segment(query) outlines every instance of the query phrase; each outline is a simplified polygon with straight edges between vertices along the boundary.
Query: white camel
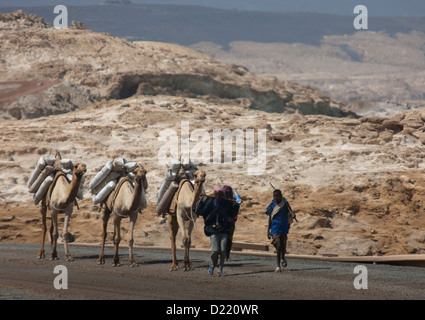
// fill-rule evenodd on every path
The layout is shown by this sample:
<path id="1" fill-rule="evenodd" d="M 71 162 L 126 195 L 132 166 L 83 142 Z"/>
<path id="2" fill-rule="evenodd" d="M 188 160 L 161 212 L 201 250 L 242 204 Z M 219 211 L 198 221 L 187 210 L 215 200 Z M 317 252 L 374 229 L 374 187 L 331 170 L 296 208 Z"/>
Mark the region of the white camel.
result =
<path id="1" fill-rule="evenodd" d="M 142 200 L 143 192 L 147 189 L 148 185 L 146 177 L 147 172 L 141 165 L 133 171 L 135 175 L 134 182 L 134 187 L 128 177 L 122 177 L 118 183 L 114 191 L 107 197 L 103 213 L 103 228 L 101 253 L 98 260 L 98 264 L 105 264 L 104 253 L 104 249 L 107 232 L 107 226 L 111 213 L 113 214 L 114 228 L 114 234 L 113 239 L 115 251 L 114 252 L 113 266 L 121 266 L 118 254 L 118 248 L 121 240 L 120 227 L 122 218 L 130 217 L 130 231 L 129 250 L 130 266 L 138 266 L 133 257 L 133 233 L 135 224 L 137 220 L 138 214 L 141 210 L 145 208 Z"/>
<path id="2" fill-rule="evenodd" d="M 203 184 L 205 181 L 206 173 L 200 169 L 194 172 L 194 188 L 188 179 L 183 183 L 178 194 L 176 214 L 172 215 L 168 214 L 168 224 L 170 232 L 171 247 L 173 262 L 170 270 L 173 271 L 178 269 L 178 263 L 176 255 L 176 237 L 179 227 L 182 231 L 183 235 L 182 234 L 184 249 L 184 266 L 185 270 L 190 270 L 191 268 L 189 257 L 189 252 L 191 244 L 191 234 L 197 217 L 193 210 L 194 205 L 200 198 Z"/>
<path id="3" fill-rule="evenodd" d="M 42 259 L 45 258 L 44 243 L 45 245 L 45 236 L 47 228 L 46 223 L 46 218 L 48 209 L 51 213 L 51 217 L 50 240 L 52 249 L 51 260 L 58 259 L 56 247 L 57 246 L 58 232 L 58 213 L 65 213 L 63 233 L 63 237 L 65 252 L 65 258 L 67 262 L 73 260 L 69 253 L 68 244 L 70 237 L 68 233 L 68 228 L 76 197 L 82 180 L 82 176 L 87 172 L 86 165 L 81 163 L 76 163 L 73 167 L 73 174 L 71 182 L 69 182 L 66 176 L 62 171 L 58 170 L 53 181 L 45 195 L 41 201 L 42 229 L 42 243 L 38 258 Z"/>

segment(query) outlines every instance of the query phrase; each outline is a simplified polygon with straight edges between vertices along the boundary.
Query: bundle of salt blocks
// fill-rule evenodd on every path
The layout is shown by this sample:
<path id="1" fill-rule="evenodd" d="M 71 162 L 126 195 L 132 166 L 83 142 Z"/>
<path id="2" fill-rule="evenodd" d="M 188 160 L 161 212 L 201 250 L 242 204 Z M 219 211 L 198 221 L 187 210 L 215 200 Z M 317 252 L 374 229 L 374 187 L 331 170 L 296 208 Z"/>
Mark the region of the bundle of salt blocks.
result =
<path id="1" fill-rule="evenodd" d="M 27 183 L 27 187 L 29 188 L 29 192 L 34 194 L 33 199 L 34 203 L 37 205 L 45 195 L 49 187 L 53 181 L 55 176 L 55 170 L 54 166 L 56 158 L 50 155 L 45 155 L 40 157 Z M 73 180 L 72 179 L 72 173 L 74 161 L 70 159 L 60 159 L 60 168 L 66 175 L 69 181 Z M 83 185 L 84 181 L 82 180 L 80 186 L 77 196 L 77 198 L 82 199 L 83 197 Z M 84 175 L 82 179 L 85 179 Z"/>
<path id="2" fill-rule="evenodd" d="M 179 184 L 178 177 L 184 177 L 190 179 L 193 183 L 194 177 L 194 173 L 197 169 L 190 160 L 189 158 L 185 158 L 182 163 L 181 161 L 175 159 L 171 159 L 169 168 L 166 172 L 165 177 L 160 187 L 156 203 L 156 209 L 157 215 L 165 214 L 177 189 L 178 191 Z M 183 173 L 181 174 L 181 169 L 183 169 Z"/>
<path id="3" fill-rule="evenodd" d="M 131 162 L 124 158 L 118 158 L 113 160 L 109 160 L 97 174 L 89 184 L 89 187 L 93 196 L 92 195 L 93 204 L 96 205 L 103 202 L 107 197 L 115 188 L 118 183 L 119 178 L 125 176 L 129 176 L 134 183 L 134 174 L 133 172 L 138 166 L 136 162 Z"/>

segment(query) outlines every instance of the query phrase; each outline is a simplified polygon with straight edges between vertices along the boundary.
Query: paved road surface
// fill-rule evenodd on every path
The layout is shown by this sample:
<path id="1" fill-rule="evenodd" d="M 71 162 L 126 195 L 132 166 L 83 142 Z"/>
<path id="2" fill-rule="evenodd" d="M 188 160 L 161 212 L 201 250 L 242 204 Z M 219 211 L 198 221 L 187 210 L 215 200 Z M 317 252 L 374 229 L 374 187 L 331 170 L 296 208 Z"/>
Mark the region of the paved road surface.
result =
<path id="1" fill-rule="evenodd" d="M 357 264 L 288 259 L 288 268 L 282 273 L 274 273 L 274 258 L 234 255 L 232 261 L 225 264 L 225 277 L 209 276 L 207 272 L 210 254 L 203 252 L 191 252 L 194 270 L 186 272 L 182 270 L 170 272 L 171 254 L 169 250 L 135 249 L 135 257 L 140 266 L 133 268 L 128 267 L 128 250 L 123 248 L 120 252 L 122 267 L 112 267 L 113 248 L 106 248 L 106 265 L 96 265 L 100 248 L 92 247 L 71 246 L 74 262 L 63 261 L 63 246 L 58 247 L 60 260 L 54 261 L 37 259 L 39 244 L 8 244 L 0 243 L 0 299 L 116 299 L 169 300 L 172 307 L 171 300 L 239 300 L 328 299 L 425 299 L 425 268 L 395 266 L 376 264 L 364 264 L 367 271 L 367 289 L 355 289 L 354 282 L 357 276 L 364 276 L 366 273 L 353 273 Z M 54 280 L 63 285 L 64 281 L 57 281 L 66 274 L 61 270 L 54 274 L 54 268 L 59 265 L 65 265 L 68 277 L 68 289 L 55 289 Z M 182 259 L 183 252 L 179 251 L 177 256 Z"/>

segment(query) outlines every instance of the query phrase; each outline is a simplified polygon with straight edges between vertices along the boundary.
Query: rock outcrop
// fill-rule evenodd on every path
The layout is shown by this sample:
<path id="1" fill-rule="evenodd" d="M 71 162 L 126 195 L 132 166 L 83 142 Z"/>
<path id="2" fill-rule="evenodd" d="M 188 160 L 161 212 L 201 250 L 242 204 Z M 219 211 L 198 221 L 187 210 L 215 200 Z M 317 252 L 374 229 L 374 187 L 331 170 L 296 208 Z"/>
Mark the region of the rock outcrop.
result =
<path id="1" fill-rule="evenodd" d="M 254 109 L 280 113 L 297 111 L 303 114 L 323 114 L 333 116 L 357 116 L 353 113 L 346 111 L 321 92 L 293 83 L 279 81 L 275 78 L 267 79 L 257 77 L 241 66 L 220 63 L 207 56 L 190 49 L 174 45 L 146 42 L 133 43 L 110 35 L 91 32 L 76 22 L 68 29 L 56 29 L 48 26 L 42 19 L 18 11 L 1 15 L 0 21 L 2 56 L 0 67 L 2 74 L 1 85 L 5 86 L 8 82 L 17 81 L 55 79 L 61 82 L 45 94 L 38 93 L 29 98 L 18 98 L 2 103 L 3 117 L 29 118 L 49 114 L 58 114 L 91 104 L 96 101 L 127 98 L 133 95 L 153 95 L 164 94 L 189 97 L 198 96 L 207 96 L 224 100 L 243 100 L 243 104 Z M 39 112 L 27 112 L 28 106 L 31 110 L 36 108 Z M 44 111 L 39 110 L 38 105 L 43 105 Z"/>

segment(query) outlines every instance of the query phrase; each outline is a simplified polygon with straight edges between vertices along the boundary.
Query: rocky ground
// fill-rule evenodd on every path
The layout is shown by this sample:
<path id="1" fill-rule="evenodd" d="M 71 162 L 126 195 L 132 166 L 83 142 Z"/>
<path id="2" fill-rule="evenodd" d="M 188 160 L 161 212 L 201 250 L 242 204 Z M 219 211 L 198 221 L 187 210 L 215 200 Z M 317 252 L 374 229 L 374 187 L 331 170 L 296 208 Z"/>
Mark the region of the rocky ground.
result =
<path id="1" fill-rule="evenodd" d="M 194 140 L 189 145 L 196 146 L 196 129 L 203 130 L 211 140 L 216 129 L 240 130 L 246 137 L 251 129 L 258 138 L 263 129 L 266 136 L 266 152 L 257 156 L 265 167 L 261 174 L 249 174 L 252 165 L 246 160 L 236 164 L 236 150 L 232 151 L 232 164 L 212 163 L 212 155 L 199 165 L 207 174 L 205 188 L 207 192 L 225 183 L 237 188 L 243 200 L 234 241 L 268 244 L 266 236 L 267 219 L 263 213 L 271 199 L 272 185 L 282 189 L 299 219 L 291 228 L 288 252 L 295 254 L 369 255 L 425 253 L 423 154 L 425 139 L 425 110 L 415 110 L 386 117 L 372 115 L 359 117 L 320 92 L 297 84 L 256 76 L 243 67 L 222 63 L 188 48 L 160 43 L 142 42 L 134 43 L 108 35 L 78 29 L 58 30 L 49 27 L 35 18 L 16 13 L 0 17 L 0 37 L 2 52 L 0 63 L 1 130 L 0 171 L 0 242 L 39 242 L 41 226 L 39 210 L 32 202 L 26 183 L 40 156 L 58 150 L 65 156 L 87 164 L 87 183 L 111 158 L 120 157 L 142 162 L 148 172 L 148 207 L 139 218 L 135 233 L 135 245 L 169 245 L 168 229 L 164 219 L 154 213 L 157 191 L 165 174 L 166 166 L 158 163 L 158 154 L 164 146 L 163 135 L 166 129 L 173 129 L 179 141 L 187 122 Z M 102 223 L 98 208 L 93 206 L 87 184 L 84 189 L 85 199 L 79 202 L 80 210 L 74 209 L 70 230 L 79 242 L 99 243 Z M 202 221 L 197 221 L 192 242 L 196 247 L 209 247 L 209 240 L 202 233 Z M 16 96 L 16 86 L 30 83 L 28 91 L 22 90 L 22 96 Z"/>

